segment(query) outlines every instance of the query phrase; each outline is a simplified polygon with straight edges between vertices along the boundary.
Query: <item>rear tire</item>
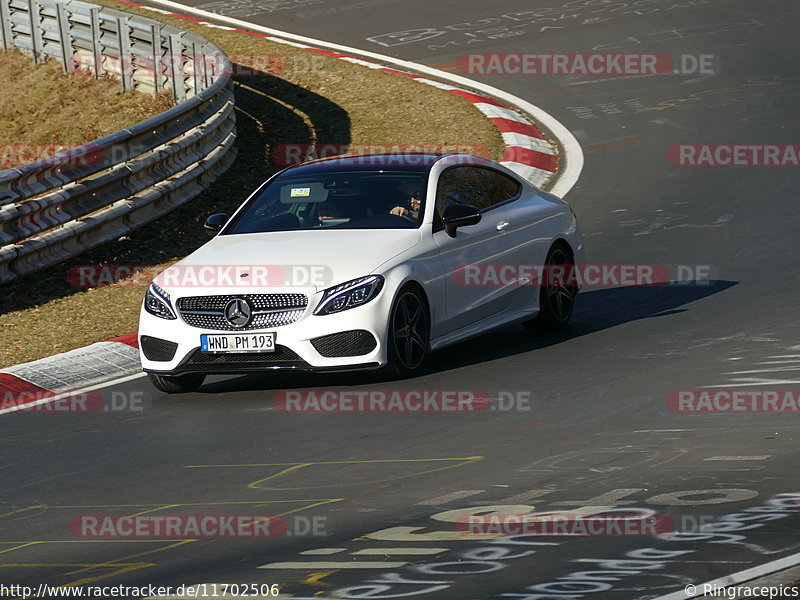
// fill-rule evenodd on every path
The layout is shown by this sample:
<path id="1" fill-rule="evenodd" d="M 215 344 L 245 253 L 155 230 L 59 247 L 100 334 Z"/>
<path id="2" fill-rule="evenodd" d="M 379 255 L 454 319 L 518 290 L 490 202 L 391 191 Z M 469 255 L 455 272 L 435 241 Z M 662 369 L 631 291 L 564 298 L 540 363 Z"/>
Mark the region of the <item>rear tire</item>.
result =
<path id="1" fill-rule="evenodd" d="M 523 326 L 529 331 L 536 333 L 561 329 L 567 326 L 571 318 L 574 307 L 576 292 L 574 271 L 575 267 L 574 259 L 567 245 L 563 243 L 556 243 L 550 249 L 545 261 L 544 280 L 539 287 L 539 299 L 540 311 L 538 315 L 531 320 L 523 322 Z"/>
<path id="2" fill-rule="evenodd" d="M 205 375 L 192 373 L 183 375 L 171 376 L 148 373 L 148 377 L 153 386 L 160 391 L 168 394 L 193 392 L 199 388 L 204 381 Z"/>
<path id="3" fill-rule="evenodd" d="M 415 286 L 407 285 L 401 289 L 393 305 L 389 320 L 388 343 L 388 364 L 378 372 L 380 379 L 400 379 L 409 377 L 419 372 L 427 356 L 430 330 L 427 304 L 422 293 Z"/>

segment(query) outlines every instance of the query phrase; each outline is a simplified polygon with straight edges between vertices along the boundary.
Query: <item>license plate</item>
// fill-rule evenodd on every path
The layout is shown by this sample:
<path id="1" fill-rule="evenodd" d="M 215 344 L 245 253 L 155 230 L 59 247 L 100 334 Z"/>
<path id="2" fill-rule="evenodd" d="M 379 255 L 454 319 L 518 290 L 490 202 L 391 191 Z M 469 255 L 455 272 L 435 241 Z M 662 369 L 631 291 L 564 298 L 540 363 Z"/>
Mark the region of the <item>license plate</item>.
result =
<path id="1" fill-rule="evenodd" d="M 247 334 L 203 334 L 200 336 L 201 344 L 201 351 L 212 353 L 235 353 L 258 352 L 274 352 L 276 335 L 274 331 L 269 333 Z"/>

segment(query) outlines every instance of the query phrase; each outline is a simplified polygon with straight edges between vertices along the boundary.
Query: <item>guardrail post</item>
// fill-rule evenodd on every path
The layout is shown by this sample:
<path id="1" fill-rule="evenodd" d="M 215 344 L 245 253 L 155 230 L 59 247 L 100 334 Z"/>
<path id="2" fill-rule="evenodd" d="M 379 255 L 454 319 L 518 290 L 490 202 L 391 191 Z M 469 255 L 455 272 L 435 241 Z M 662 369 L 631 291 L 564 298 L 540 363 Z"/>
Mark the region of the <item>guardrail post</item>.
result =
<path id="1" fill-rule="evenodd" d="M 170 34 L 168 38 L 168 48 L 169 52 L 170 72 L 172 81 L 173 101 L 178 102 L 184 100 L 186 96 L 183 67 L 183 60 L 182 49 L 183 47 L 181 34 Z M 180 67 L 180 74 L 177 72 Z"/>
<path id="2" fill-rule="evenodd" d="M 90 8 L 90 24 L 92 40 L 93 64 L 93 70 L 94 78 L 98 79 L 102 70 L 103 50 L 101 41 L 100 22 L 100 8 Z"/>
<path id="3" fill-rule="evenodd" d="M 61 52 L 62 66 L 65 73 L 75 69 L 74 54 L 70 31 L 70 24 L 67 15 L 67 9 L 63 3 L 57 1 L 56 6 L 56 12 L 59 35 L 59 40 Z"/>
<path id="4" fill-rule="evenodd" d="M 198 48 L 198 44 L 193 41 L 191 46 L 192 52 L 193 68 L 192 70 L 194 87 L 193 91 L 193 95 L 197 95 L 201 91 L 200 82 L 200 74 Z"/>
<path id="5" fill-rule="evenodd" d="M 152 59 L 153 61 L 153 75 L 154 91 L 157 95 L 163 88 L 162 81 L 162 62 L 161 31 L 161 25 L 155 23 L 151 28 Z"/>
<path id="6" fill-rule="evenodd" d="M 43 52 L 43 43 L 40 25 L 40 9 L 38 0 L 28 0 L 28 8 L 33 56 L 35 64 L 39 64 L 44 57 Z"/>
<path id="7" fill-rule="evenodd" d="M 216 56 L 212 53 L 206 53 L 206 49 L 204 45 L 203 50 L 203 85 L 204 89 L 208 88 L 211 84 L 213 71 L 214 69 L 212 61 L 216 60 Z"/>
<path id="8" fill-rule="evenodd" d="M 118 16 L 117 20 L 119 57 L 119 62 L 121 73 L 120 80 L 123 94 L 133 89 L 133 63 L 131 51 L 131 46 L 129 22 L 129 17 L 122 18 Z"/>
<path id="9" fill-rule="evenodd" d="M 0 36 L 2 40 L 3 51 L 7 51 L 13 47 L 13 33 L 11 28 L 10 11 L 9 6 L 10 0 L 0 0 Z"/>

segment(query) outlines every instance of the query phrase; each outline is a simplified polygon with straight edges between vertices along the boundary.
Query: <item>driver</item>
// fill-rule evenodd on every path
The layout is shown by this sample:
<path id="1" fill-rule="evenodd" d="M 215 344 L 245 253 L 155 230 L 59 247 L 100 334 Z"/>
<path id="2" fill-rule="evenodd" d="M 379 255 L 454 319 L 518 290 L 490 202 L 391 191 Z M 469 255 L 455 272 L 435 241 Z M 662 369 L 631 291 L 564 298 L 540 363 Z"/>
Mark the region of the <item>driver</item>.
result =
<path id="1" fill-rule="evenodd" d="M 398 190 L 404 197 L 408 198 L 404 207 L 401 203 L 390 210 L 388 214 L 414 219 L 418 219 L 421 206 L 421 199 L 422 187 L 419 183 L 413 182 L 403 182 L 398 186 Z"/>

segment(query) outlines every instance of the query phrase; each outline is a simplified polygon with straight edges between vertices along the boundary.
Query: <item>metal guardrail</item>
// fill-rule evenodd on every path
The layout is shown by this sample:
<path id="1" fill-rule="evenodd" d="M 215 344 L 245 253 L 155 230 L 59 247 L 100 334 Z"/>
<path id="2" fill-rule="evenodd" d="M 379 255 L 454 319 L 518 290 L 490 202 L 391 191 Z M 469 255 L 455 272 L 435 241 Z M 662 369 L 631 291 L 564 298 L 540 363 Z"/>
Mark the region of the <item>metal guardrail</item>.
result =
<path id="1" fill-rule="evenodd" d="M 81 68 L 91 70 L 96 77 L 106 73 L 119 77 L 122 89 L 155 92 L 169 89 L 179 104 L 164 113 L 90 143 L 26 165 L 0 171 L 0 283 L 58 263 L 143 226 L 197 196 L 235 160 L 235 122 L 230 60 L 218 47 L 202 37 L 156 20 L 76 0 L 0 0 L 0 42 L 4 51 L 15 47 L 31 54 L 37 63 L 49 55 L 60 60 L 65 71 Z"/>

